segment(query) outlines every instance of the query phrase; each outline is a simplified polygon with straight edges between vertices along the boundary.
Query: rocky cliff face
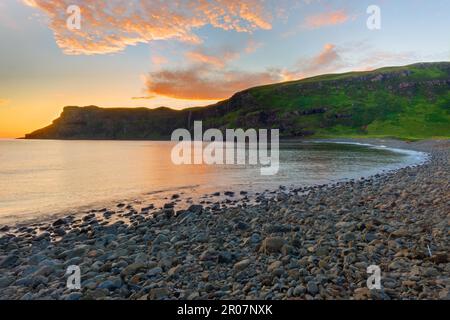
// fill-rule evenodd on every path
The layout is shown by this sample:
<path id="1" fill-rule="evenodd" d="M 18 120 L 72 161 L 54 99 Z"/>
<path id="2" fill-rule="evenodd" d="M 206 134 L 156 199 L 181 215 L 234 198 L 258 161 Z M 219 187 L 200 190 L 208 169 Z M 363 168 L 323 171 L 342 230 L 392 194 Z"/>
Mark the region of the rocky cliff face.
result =
<path id="1" fill-rule="evenodd" d="M 128 108 L 103 109 L 95 106 L 81 107 L 65 107 L 60 117 L 49 126 L 26 135 L 26 139 L 169 139 L 172 131 L 178 128 L 192 129 L 193 120 L 202 120 L 205 128 L 279 128 L 283 136 L 331 135 L 348 134 L 368 135 L 375 134 L 397 136 L 401 137 L 414 135 L 420 126 L 418 137 L 435 136 L 450 136 L 450 61 L 440 63 L 424 63 L 403 67 L 384 68 L 370 72 L 361 72 L 333 75 L 327 75 L 291 82 L 252 88 L 238 93 L 229 99 L 207 107 L 192 108 L 179 111 L 166 108 L 151 109 L 141 108 L 132 109 Z"/>
<path id="2" fill-rule="evenodd" d="M 165 108 L 161 108 L 153 110 L 142 108 L 133 109 L 125 108 L 104 109 L 94 106 L 86 107 L 65 107 L 60 117 L 54 121 L 52 125 L 34 132 L 25 137 L 30 138 L 49 139 L 53 138 L 60 139 L 155 139 L 164 138 L 172 132 L 171 128 L 178 126 L 184 127 L 187 123 L 187 118 L 185 112 L 179 112 Z"/>

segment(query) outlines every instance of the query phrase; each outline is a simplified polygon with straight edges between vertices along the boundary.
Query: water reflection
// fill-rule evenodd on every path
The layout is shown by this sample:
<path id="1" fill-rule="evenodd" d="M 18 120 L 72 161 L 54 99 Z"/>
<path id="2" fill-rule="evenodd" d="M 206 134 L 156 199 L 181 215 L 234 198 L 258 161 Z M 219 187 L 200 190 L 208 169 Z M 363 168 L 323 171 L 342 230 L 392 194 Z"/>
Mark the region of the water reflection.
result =
<path id="1" fill-rule="evenodd" d="M 26 140 L 1 140 L 0 145 L 0 220 L 17 216 L 58 212 L 84 205 L 151 195 L 158 197 L 158 191 L 183 192 L 189 196 L 226 190 L 249 190 L 254 192 L 276 188 L 280 185 L 305 185 L 320 184 L 345 178 L 372 174 L 383 169 L 393 169 L 403 164 L 417 162 L 417 154 L 400 154 L 389 150 L 367 148 L 363 146 L 325 143 L 302 143 L 296 142 L 280 143 L 280 170 L 276 176 L 261 176 L 259 165 L 174 165 L 171 160 L 171 150 L 175 143 L 171 142 L 127 141 L 48 141 Z"/>

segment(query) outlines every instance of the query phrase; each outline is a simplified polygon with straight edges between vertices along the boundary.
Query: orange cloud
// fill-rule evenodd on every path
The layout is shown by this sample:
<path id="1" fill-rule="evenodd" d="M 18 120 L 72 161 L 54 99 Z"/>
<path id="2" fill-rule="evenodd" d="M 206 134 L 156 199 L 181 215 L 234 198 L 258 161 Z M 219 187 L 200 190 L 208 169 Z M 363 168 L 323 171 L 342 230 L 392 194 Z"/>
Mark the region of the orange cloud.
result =
<path id="1" fill-rule="evenodd" d="M 319 14 L 310 16 L 306 18 L 305 22 L 305 26 L 308 28 L 313 29 L 319 28 L 325 26 L 336 25 L 341 24 L 346 22 L 349 18 L 348 14 L 343 10 L 339 10 L 339 11 L 324 13 Z"/>
<path id="2" fill-rule="evenodd" d="M 325 65 L 327 65 L 339 59 L 339 56 L 336 50 L 336 46 L 332 44 L 325 44 L 323 50 L 313 59 L 312 64 L 310 68 L 316 68 Z"/>
<path id="3" fill-rule="evenodd" d="M 160 66 L 168 63 L 169 62 L 167 58 L 163 56 L 155 55 L 151 57 L 151 61 L 153 65 L 158 66 Z"/>
<path id="4" fill-rule="evenodd" d="M 214 66 L 217 67 L 221 68 L 225 66 L 225 60 L 215 56 L 196 51 L 191 51 L 186 53 L 186 57 L 190 60 L 194 62 L 197 62 L 209 64 Z"/>
<path id="5" fill-rule="evenodd" d="M 339 52 L 334 44 L 325 44 L 322 50 L 316 55 L 310 58 L 306 59 L 302 59 L 298 62 L 296 67 L 291 70 L 285 70 L 281 72 L 284 81 L 288 81 L 296 79 L 300 79 L 317 75 L 325 73 L 334 72 L 339 68 L 343 67 L 343 63 Z"/>
<path id="6" fill-rule="evenodd" d="M 49 26 L 52 30 L 57 44 L 66 54 L 97 54 L 114 53 L 124 50 L 127 46 L 150 42 L 154 40 L 173 39 L 193 43 L 200 43 L 201 39 L 193 31 L 208 24 L 225 30 L 233 30 L 239 32 L 252 32 L 259 29 L 271 29 L 270 15 L 264 6 L 264 2 L 253 0 L 242 1 L 238 0 L 182 0 L 166 1 L 154 0 L 114 1 L 92 0 L 86 5 L 80 5 L 81 11 L 81 30 L 71 30 L 66 27 L 67 14 L 66 9 L 73 4 L 73 0 L 24 0 L 25 4 L 43 11 L 49 18 Z"/>
<path id="7" fill-rule="evenodd" d="M 0 99 L 0 106 L 4 106 L 8 104 L 9 104 L 10 100 L 8 99 Z"/>
<path id="8" fill-rule="evenodd" d="M 244 52 L 239 52 L 238 49 L 226 47 L 221 47 L 214 50 L 208 50 L 201 47 L 196 49 L 192 51 L 186 52 L 185 55 L 188 59 L 190 61 L 194 63 L 207 64 L 219 68 L 224 68 L 227 64 L 229 62 L 238 58 L 243 53 L 248 54 L 252 53 L 262 46 L 262 44 L 251 39 L 249 39 L 243 51 Z"/>
<path id="9" fill-rule="evenodd" d="M 147 78 L 146 85 L 148 94 L 155 95 L 160 95 L 176 99 L 195 100 L 219 100 L 227 98 L 233 94 L 244 89 L 262 84 L 280 81 L 281 79 L 280 75 L 274 72 L 265 72 L 255 73 L 235 71 L 219 71 L 212 69 L 210 65 L 205 65 L 201 66 L 193 66 L 187 69 L 181 70 L 166 70 L 150 73 Z"/>
<path id="10" fill-rule="evenodd" d="M 263 44 L 259 42 L 253 41 L 255 40 L 250 40 L 247 44 L 246 49 L 245 47 L 245 52 L 248 54 L 255 52 L 258 49 L 262 46 L 263 46 Z"/>
<path id="11" fill-rule="evenodd" d="M 156 98 L 156 96 L 142 96 L 140 97 L 133 97 L 130 99 L 135 100 L 151 100 Z"/>
<path id="12" fill-rule="evenodd" d="M 225 48 L 221 48 L 219 51 L 210 53 L 201 48 L 196 50 L 187 52 L 185 55 L 191 62 L 211 65 L 217 68 L 224 68 L 227 63 L 239 57 L 239 53 L 233 50 Z"/>
<path id="13" fill-rule="evenodd" d="M 294 80 L 329 72 L 334 72 L 343 66 L 343 63 L 339 52 L 334 44 L 325 44 L 322 50 L 316 55 L 306 59 L 302 59 L 292 68 L 288 70 L 273 69 L 262 72 L 254 72 L 230 71 L 226 69 L 223 60 L 216 59 L 211 56 L 206 57 L 200 54 L 196 58 L 197 63 L 185 69 L 181 69 L 171 70 L 167 69 L 149 73 L 145 81 L 147 94 L 187 100 L 221 100 L 229 97 L 236 92 L 252 87 L 276 82 Z"/>

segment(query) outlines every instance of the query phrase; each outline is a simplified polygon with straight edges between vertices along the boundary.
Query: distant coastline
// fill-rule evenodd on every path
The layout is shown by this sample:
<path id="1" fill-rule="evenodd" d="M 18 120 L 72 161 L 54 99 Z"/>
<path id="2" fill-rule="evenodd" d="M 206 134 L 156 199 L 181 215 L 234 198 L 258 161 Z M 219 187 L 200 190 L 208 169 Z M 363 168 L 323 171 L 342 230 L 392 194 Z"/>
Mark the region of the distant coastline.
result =
<path id="1" fill-rule="evenodd" d="M 24 139 L 111 140 L 169 140 L 172 132 L 180 127 L 192 130 L 194 121 L 202 120 L 206 129 L 211 128 L 223 129 L 228 128 L 278 128 L 282 138 L 333 137 L 388 137 L 410 140 L 450 137 L 450 116 L 448 109 L 450 82 L 450 61 L 438 63 L 422 63 L 401 67 L 389 67 L 367 72 L 356 72 L 318 76 L 302 80 L 251 88 L 235 94 L 231 98 L 210 106 L 176 110 L 163 107 L 155 109 L 137 108 L 100 108 L 95 106 L 81 107 L 65 107 L 60 117 L 48 126 L 25 135 Z"/>

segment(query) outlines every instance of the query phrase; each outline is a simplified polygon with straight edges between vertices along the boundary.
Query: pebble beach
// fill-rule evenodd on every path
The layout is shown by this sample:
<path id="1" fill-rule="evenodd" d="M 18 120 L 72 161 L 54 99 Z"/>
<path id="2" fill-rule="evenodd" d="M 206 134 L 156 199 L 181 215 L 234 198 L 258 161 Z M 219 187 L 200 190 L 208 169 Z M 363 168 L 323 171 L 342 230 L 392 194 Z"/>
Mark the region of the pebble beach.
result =
<path id="1" fill-rule="evenodd" d="M 282 188 L 248 198 L 244 189 L 237 201 L 233 192 L 216 191 L 229 199 L 210 204 L 195 203 L 183 209 L 176 208 L 177 193 L 160 208 L 150 203 L 137 207 L 132 203 L 118 203 L 114 207 L 95 209 L 79 215 L 70 215 L 27 225 L 0 226 L 0 299 L 40 300 L 129 299 L 145 300 L 176 299 L 188 300 L 201 299 L 304 299 L 450 299 L 450 264 L 448 258 L 450 243 L 450 169 L 449 164 L 450 140 L 407 142 L 389 140 L 382 143 L 393 147 L 427 152 L 430 158 L 422 164 L 364 178 L 296 189 Z M 371 265 L 379 266 L 381 273 L 381 289 L 367 289 L 367 267 Z M 76 290 L 67 288 L 67 268 L 74 265 L 81 269 L 81 288 Z"/>

